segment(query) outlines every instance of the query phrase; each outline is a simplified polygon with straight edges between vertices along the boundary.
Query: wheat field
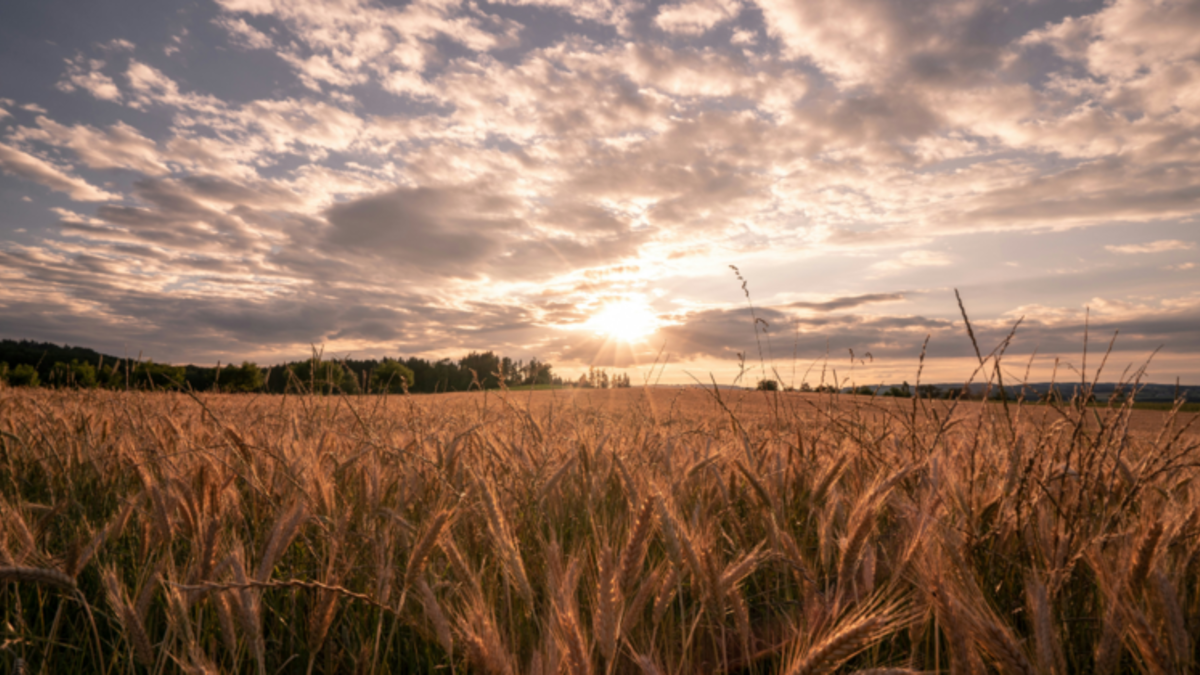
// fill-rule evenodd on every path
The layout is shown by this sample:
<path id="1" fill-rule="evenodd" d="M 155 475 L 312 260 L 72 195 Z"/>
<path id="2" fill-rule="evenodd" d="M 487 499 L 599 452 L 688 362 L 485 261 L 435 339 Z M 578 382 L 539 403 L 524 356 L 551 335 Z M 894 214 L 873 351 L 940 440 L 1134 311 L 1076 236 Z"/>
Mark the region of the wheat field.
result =
<path id="1" fill-rule="evenodd" d="M 1200 444 L 1191 415 L 1102 407 L 909 400 L 878 403 L 844 395 L 633 388 L 619 392 L 502 392 L 402 397 L 276 396 L 0 389 L 0 672 L 197 673 L 694 673 L 1182 673 L 1194 670 L 1200 631 Z"/>

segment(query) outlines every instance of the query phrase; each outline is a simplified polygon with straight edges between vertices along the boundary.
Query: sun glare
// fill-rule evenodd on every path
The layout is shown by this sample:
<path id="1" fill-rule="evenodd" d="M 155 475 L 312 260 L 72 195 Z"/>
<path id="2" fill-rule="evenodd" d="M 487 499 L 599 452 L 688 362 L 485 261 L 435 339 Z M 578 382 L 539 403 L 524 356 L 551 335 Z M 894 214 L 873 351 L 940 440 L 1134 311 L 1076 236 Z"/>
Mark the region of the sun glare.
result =
<path id="1" fill-rule="evenodd" d="M 658 318 L 646 304 L 630 301 L 621 301 L 606 305 L 595 314 L 588 322 L 588 326 L 612 338 L 626 342 L 635 342 L 648 336 L 658 328 Z"/>

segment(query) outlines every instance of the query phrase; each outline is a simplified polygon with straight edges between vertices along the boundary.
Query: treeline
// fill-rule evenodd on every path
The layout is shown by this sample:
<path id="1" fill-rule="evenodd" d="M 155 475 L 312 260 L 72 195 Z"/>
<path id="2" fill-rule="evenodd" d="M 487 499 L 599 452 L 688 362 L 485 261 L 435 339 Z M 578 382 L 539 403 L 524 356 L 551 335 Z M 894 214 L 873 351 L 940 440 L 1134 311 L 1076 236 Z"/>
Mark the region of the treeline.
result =
<path id="1" fill-rule="evenodd" d="M 564 386 L 563 380 L 552 373 L 552 365 L 533 357 L 527 362 L 487 352 L 472 352 L 458 359 L 429 360 L 416 357 L 401 359 L 329 359 L 318 353 L 308 359 L 265 367 L 249 362 L 208 367 L 191 365 L 177 366 L 103 354 L 87 348 L 29 341 L 0 340 L 0 380 L 12 386 L 32 386 L 128 389 L 166 389 L 185 388 L 197 391 L 245 392 L 388 393 L 418 392 L 428 393 L 525 386 Z M 629 381 L 603 372 L 594 386 L 610 386 L 610 382 Z"/>
<path id="2" fill-rule="evenodd" d="M 576 381 L 574 386 L 578 388 L 627 388 L 631 386 L 631 382 L 628 374 L 623 374 L 617 373 L 610 375 L 605 369 L 601 368 L 590 367 L 586 373 L 581 374 L 580 378 Z"/>
<path id="3" fill-rule="evenodd" d="M 923 399 L 1002 400 L 1049 403 L 1061 403 L 1082 398 L 1088 403 L 1122 402 L 1133 398 L 1142 403 L 1200 402 L 1200 391 L 1175 385 L 1115 383 L 1080 384 L 1028 383 L 1001 386 L 982 383 L 966 385 L 941 385 L 925 384 L 914 388 L 906 381 L 899 385 L 837 387 L 831 384 L 810 385 L 806 381 L 797 387 L 783 386 L 776 379 L 760 379 L 755 387 L 760 390 L 792 392 L 839 393 L 863 396 L 910 398 L 916 395 Z"/>

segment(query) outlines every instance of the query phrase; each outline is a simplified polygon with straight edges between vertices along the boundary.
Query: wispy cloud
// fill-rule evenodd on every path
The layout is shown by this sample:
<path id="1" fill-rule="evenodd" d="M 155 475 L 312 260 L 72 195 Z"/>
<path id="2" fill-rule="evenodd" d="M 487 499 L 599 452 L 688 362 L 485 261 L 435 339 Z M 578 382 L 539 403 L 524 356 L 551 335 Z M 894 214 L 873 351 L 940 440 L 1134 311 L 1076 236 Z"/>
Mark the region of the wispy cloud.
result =
<path id="1" fill-rule="evenodd" d="M 886 272 L 894 272 L 910 268 L 923 267 L 943 267 L 951 264 L 951 257 L 944 252 L 927 250 L 908 250 L 888 259 L 873 264 L 872 268 Z"/>
<path id="2" fill-rule="evenodd" d="M 78 201 L 98 201 L 119 200 L 121 196 L 95 187 L 80 177 L 71 175 L 66 171 L 40 158 L 0 142 L 0 169 L 9 174 L 19 176 L 66 194 L 72 199 Z"/>
<path id="3" fill-rule="evenodd" d="M 1178 240 L 1159 240 L 1142 244 L 1106 245 L 1105 249 L 1111 252 L 1121 254 L 1134 254 L 1157 253 L 1169 251 L 1186 250 L 1190 250 L 1195 248 L 1195 243 Z"/>

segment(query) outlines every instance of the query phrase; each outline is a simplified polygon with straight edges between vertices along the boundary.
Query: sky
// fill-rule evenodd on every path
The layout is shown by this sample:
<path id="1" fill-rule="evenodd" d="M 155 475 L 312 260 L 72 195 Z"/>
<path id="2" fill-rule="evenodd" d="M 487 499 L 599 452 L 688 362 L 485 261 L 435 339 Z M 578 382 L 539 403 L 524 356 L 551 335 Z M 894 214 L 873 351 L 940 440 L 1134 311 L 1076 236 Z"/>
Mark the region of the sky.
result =
<path id="1" fill-rule="evenodd" d="M 88 3 L 45 0 L 0 7 L 0 337 L 45 340 L 174 363 L 279 362 L 309 355 L 456 357 L 472 349 L 543 359 L 567 376 L 591 365 L 647 374 L 657 360 L 663 382 L 751 380 L 774 368 L 786 382 L 914 380 L 925 346 L 924 381 L 963 381 L 978 363 L 954 293 L 957 288 L 985 356 L 1020 322 L 1004 353 L 1004 368 L 1032 380 L 1091 378 L 1116 331 L 1103 381 L 1148 364 L 1147 380 L 1200 382 L 1200 3 L 1165 0 L 774 0 L 414 2 L 247 0 Z"/>

